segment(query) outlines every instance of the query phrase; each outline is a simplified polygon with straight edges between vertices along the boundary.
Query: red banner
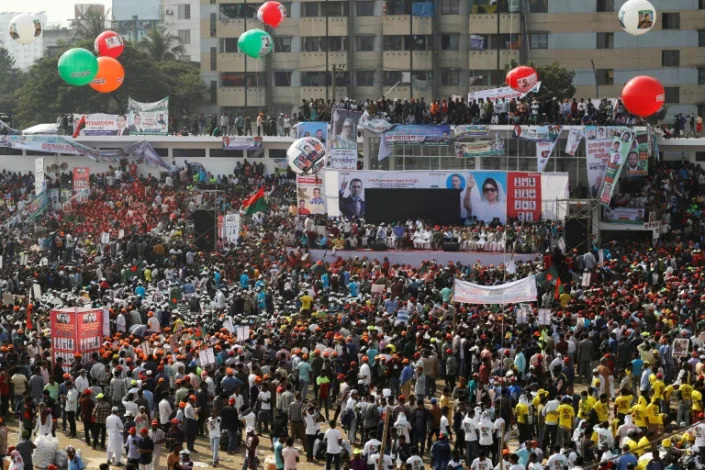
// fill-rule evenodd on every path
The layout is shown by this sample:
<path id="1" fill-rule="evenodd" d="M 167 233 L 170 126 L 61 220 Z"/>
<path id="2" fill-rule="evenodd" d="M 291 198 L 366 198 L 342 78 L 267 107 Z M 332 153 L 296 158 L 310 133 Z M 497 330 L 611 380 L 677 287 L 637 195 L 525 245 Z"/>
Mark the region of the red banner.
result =
<path id="1" fill-rule="evenodd" d="M 64 361 L 64 368 L 68 370 L 70 365 L 73 361 L 75 354 L 81 354 L 84 362 L 88 362 L 92 353 L 100 349 L 102 338 L 102 317 L 103 313 L 101 309 L 89 309 L 79 310 L 70 308 L 68 309 L 56 309 L 51 311 L 52 349 L 52 360 L 55 364 L 57 357 L 62 357 Z"/>
<path id="2" fill-rule="evenodd" d="M 76 192 L 87 190 L 90 188 L 89 178 L 90 178 L 90 167 L 73 167 L 73 191 Z"/>
<path id="3" fill-rule="evenodd" d="M 532 222 L 541 220 L 541 203 L 542 199 L 541 188 L 541 173 L 515 172 L 508 172 L 507 177 L 507 219 L 517 219 L 520 221 Z"/>

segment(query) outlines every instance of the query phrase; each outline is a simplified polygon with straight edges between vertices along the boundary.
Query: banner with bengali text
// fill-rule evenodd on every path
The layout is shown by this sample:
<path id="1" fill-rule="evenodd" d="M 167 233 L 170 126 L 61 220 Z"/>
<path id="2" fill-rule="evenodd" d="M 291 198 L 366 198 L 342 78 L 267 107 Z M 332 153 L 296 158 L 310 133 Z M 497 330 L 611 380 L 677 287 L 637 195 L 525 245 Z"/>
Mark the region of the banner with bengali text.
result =
<path id="1" fill-rule="evenodd" d="M 491 286 L 482 285 L 454 279 L 453 292 L 452 300 L 455 302 L 472 304 L 487 305 L 501 305 L 525 302 L 536 302 L 538 295 L 535 276 L 531 275 L 523 279 L 501 285 Z"/>

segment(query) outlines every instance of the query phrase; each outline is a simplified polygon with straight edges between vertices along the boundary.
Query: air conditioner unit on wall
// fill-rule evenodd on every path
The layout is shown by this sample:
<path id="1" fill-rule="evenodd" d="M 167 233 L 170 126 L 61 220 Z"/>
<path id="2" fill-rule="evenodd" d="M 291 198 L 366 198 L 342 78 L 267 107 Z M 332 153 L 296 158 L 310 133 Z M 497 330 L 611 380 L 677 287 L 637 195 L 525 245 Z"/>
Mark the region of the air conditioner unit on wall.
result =
<path id="1" fill-rule="evenodd" d="M 165 15 L 172 15 L 174 14 L 173 10 L 167 9 L 165 11 Z"/>

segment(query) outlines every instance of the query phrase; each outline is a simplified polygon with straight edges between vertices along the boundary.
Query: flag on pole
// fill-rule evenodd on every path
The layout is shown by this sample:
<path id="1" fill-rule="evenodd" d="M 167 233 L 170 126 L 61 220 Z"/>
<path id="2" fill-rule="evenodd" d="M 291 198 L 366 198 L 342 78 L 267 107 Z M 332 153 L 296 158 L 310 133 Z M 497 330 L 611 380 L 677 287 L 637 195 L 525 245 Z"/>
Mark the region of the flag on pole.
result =
<path id="1" fill-rule="evenodd" d="M 72 137 L 77 138 L 81 130 L 86 127 L 86 124 L 85 115 L 83 115 L 80 120 L 78 124 L 74 130 Z"/>
<path id="2" fill-rule="evenodd" d="M 251 196 L 243 202 L 242 209 L 246 215 L 251 215 L 257 212 L 263 211 L 267 209 L 267 203 L 264 197 L 264 189 L 262 186 L 255 194 Z"/>

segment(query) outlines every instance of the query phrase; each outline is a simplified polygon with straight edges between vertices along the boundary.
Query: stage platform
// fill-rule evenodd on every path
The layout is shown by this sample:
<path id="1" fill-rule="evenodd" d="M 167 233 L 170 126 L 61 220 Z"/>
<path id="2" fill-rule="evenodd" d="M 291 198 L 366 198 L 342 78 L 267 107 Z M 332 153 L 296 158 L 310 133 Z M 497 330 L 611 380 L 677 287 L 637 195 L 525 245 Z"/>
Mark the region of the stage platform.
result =
<path id="1" fill-rule="evenodd" d="M 412 266 L 418 266 L 424 261 L 433 260 L 441 264 L 446 264 L 450 261 L 455 262 L 459 261 L 464 264 L 474 264 L 478 262 L 484 266 L 494 265 L 495 266 L 508 262 L 512 259 L 516 262 L 520 261 L 525 262 L 537 259 L 538 254 L 515 254 L 499 252 L 483 252 L 463 251 L 453 252 L 426 250 L 408 250 L 404 251 L 398 250 L 381 251 L 369 250 L 338 250 L 334 254 L 332 250 L 309 249 L 310 257 L 315 261 L 321 260 L 325 254 L 325 262 L 332 262 L 341 257 L 347 259 L 356 257 L 381 260 L 386 257 L 393 264 L 408 264 Z"/>

